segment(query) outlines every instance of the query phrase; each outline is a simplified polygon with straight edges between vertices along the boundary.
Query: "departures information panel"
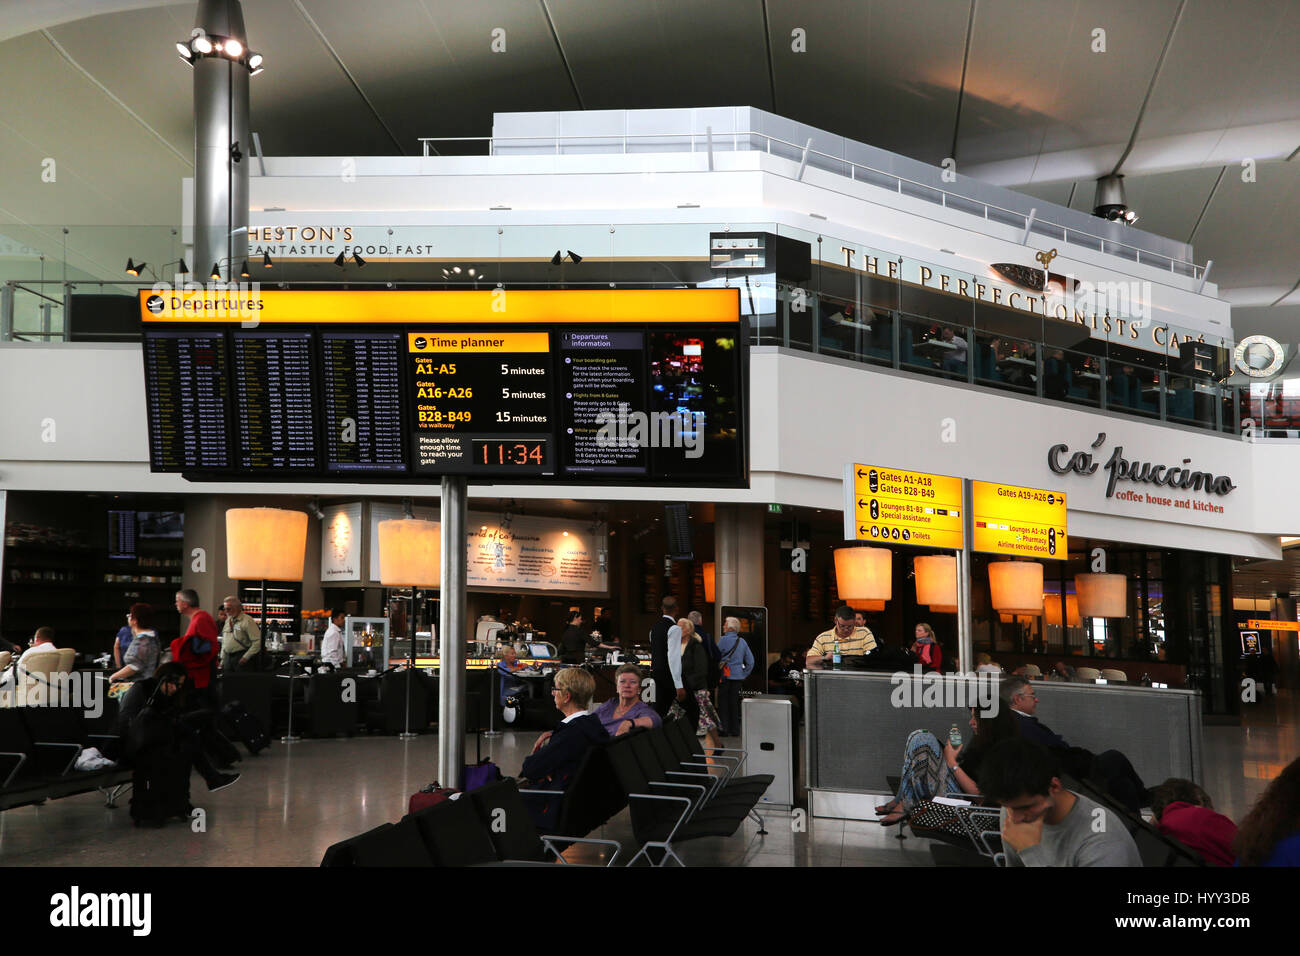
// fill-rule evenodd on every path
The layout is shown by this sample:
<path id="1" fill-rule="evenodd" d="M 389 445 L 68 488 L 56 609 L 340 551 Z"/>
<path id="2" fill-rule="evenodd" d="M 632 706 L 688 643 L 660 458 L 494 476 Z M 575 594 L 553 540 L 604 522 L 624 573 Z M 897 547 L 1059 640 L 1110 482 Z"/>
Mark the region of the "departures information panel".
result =
<path id="1" fill-rule="evenodd" d="M 325 292 L 205 293 L 188 296 L 141 295 L 151 467 L 199 480 L 315 478 L 342 481 L 428 481 L 444 474 L 577 483 L 628 483 L 742 486 L 747 483 L 744 394 L 747 348 L 734 289 L 509 292 L 510 309 L 498 315 L 487 292 Z"/>

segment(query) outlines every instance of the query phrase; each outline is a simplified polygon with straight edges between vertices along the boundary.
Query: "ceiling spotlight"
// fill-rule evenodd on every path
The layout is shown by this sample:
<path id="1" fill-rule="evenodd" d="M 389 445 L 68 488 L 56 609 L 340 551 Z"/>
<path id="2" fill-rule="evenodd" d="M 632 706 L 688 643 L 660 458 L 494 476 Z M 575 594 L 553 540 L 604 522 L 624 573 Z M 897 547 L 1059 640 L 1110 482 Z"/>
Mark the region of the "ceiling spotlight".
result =
<path id="1" fill-rule="evenodd" d="M 258 68 L 253 69 L 249 76 L 255 76 L 259 74 L 265 70 L 261 67 L 256 67 Z"/>
<path id="2" fill-rule="evenodd" d="M 360 255 L 354 251 L 353 258 L 354 263 L 360 268 L 364 267 L 366 263 Z"/>
<path id="3" fill-rule="evenodd" d="M 334 260 L 335 265 L 341 268 L 345 265 L 345 254 L 341 251 Z"/>
<path id="4" fill-rule="evenodd" d="M 561 251 L 557 250 L 551 260 L 551 265 L 560 265 L 563 257 Z"/>
<path id="5" fill-rule="evenodd" d="M 442 272 L 442 273 L 445 277 L 449 277 L 450 273 L 448 269 L 444 268 L 443 267 Z"/>
<path id="6" fill-rule="evenodd" d="M 467 270 L 467 275 L 471 276 L 471 277 L 476 275 L 476 270 L 472 268 L 471 268 Z"/>
<path id="7" fill-rule="evenodd" d="M 183 43 L 177 41 L 176 47 L 181 57 L 187 61 L 192 60 L 193 55 L 190 47 Z"/>
<path id="8" fill-rule="evenodd" d="M 214 261 L 209 277 L 213 280 L 219 280 L 221 277 L 218 263 Z"/>
<path id="9" fill-rule="evenodd" d="M 272 268 L 273 264 L 272 259 L 268 253 L 263 253 L 263 260 L 262 264 L 264 268 Z"/>
<path id="10" fill-rule="evenodd" d="M 243 55 L 244 49 L 242 43 L 238 40 L 234 38 L 229 38 L 225 44 L 225 52 L 231 59 L 237 59 Z"/>
<path id="11" fill-rule="evenodd" d="M 245 259 L 242 264 L 241 270 L 240 274 L 241 278 L 249 278 L 250 274 L 248 261 Z"/>
<path id="12" fill-rule="evenodd" d="M 129 256 L 125 270 L 126 274 L 138 277 L 146 263 L 142 262 L 138 265 L 134 264 L 131 258 Z"/>
<path id="13" fill-rule="evenodd" d="M 183 258 L 179 258 L 177 264 L 177 272 L 180 274 L 184 274 L 188 275 L 190 270 L 189 269 Z"/>
<path id="14" fill-rule="evenodd" d="M 205 36 L 201 34 L 193 39 L 190 45 L 193 51 L 205 55 L 213 52 L 213 46 L 210 40 Z"/>
<path id="15" fill-rule="evenodd" d="M 583 257 L 569 250 L 568 255 L 572 262 L 576 264 L 580 263 Z"/>
<path id="16" fill-rule="evenodd" d="M 1129 225 L 1137 221 L 1138 216 L 1127 204 L 1122 175 L 1114 174 L 1098 178 L 1093 215 L 1114 222 L 1119 222 Z"/>
<path id="17" fill-rule="evenodd" d="M 249 67 L 255 70 L 259 68 L 263 61 L 263 55 L 255 53 L 249 57 L 248 63 Z"/>
<path id="18" fill-rule="evenodd" d="M 455 274 L 460 274 L 462 271 L 461 267 L 457 266 L 452 267 L 452 272 Z"/>

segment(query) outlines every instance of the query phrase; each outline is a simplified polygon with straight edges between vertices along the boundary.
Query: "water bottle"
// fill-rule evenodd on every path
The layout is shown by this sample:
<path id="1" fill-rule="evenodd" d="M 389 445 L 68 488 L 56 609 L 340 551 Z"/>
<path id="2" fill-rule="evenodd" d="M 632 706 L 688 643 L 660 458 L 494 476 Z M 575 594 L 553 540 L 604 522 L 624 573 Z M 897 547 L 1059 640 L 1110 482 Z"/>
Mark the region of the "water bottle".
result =
<path id="1" fill-rule="evenodd" d="M 949 736 L 949 742 L 954 749 L 962 747 L 962 736 L 957 725 L 953 724 L 950 729 Z"/>
<path id="2" fill-rule="evenodd" d="M 839 641 L 835 641 L 833 647 L 832 661 L 833 669 L 838 670 L 841 663 L 841 655 Z"/>

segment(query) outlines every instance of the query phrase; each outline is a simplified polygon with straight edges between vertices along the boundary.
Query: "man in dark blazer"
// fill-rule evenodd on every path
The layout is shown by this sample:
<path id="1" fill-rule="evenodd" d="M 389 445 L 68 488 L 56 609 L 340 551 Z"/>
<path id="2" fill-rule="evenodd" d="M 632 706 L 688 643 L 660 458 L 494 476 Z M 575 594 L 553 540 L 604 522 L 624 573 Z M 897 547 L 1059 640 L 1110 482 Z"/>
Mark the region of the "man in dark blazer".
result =
<path id="1" fill-rule="evenodd" d="M 678 603 L 674 595 L 666 595 L 661 602 L 661 617 L 650 629 L 651 656 L 651 675 L 654 681 L 655 693 L 652 705 L 661 718 L 666 718 L 674 700 L 685 699 L 684 685 L 678 687 L 669 662 L 669 630 L 675 626 Z"/>
<path id="2" fill-rule="evenodd" d="M 525 759 L 519 777 L 529 782 L 529 788 L 562 792 L 566 790 L 588 749 L 594 744 L 610 738 L 601 721 L 589 712 L 595 688 L 594 678 L 584 668 L 573 667 L 563 669 L 557 674 L 552 692 L 557 710 L 564 716 L 555 731 L 543 733 L 538 739 L 530 756 Z M 543 833 L 552 831 L 545 829 L 558 819 L 561 798 L 525 795 L 524 800 L 535 823 Z"/>
<path id="3" fill-rule="evenodd" d="M 1006 695 L 1014 717 L 1019 736 L 1051 749 L 1065 750 L 1071 747 L 1062 737 L 1040 722 L 1036 716 L 1036 710 L 1038 699 L 1030 682 L 1024 677 L 1011 677 L 1005 682 L 1003 690 Z"/>

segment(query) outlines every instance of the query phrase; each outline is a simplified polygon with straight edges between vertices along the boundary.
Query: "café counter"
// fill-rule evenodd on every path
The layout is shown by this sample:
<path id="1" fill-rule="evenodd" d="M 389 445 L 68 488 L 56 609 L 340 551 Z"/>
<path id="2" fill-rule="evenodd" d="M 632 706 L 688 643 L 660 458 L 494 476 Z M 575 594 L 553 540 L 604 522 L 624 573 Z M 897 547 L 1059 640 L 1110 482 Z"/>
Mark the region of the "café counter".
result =
<path id="1" fill-rule="evenodd" d="M 805 778 L 811 815 L 845 819 L 874 819 L 878 795 L 890 792 L 886 777 L 900 775 L 907 736 L 915 729 L 928 729 L 943 741 L 954 724 L 968 743 L 971 736 L 968 707 L 946 705 L 976 698 L 973 681 L 961 678 L 963 697 L 957 697 L 959 679 L 953 675 L 942 678 L 938 689 L 926 694 L 926 684 L 935 685 L 932 675 L 914 686 L 915 677 L 868 672 L 808 670 L 805 685 Z M 1203 776 L 1201 700 L 1200 691 L 1124 686 L 1042 682 L 1032 684 L 1039 697 L 1037 718 L 1071 744 L 1097 753 L 1115 748 L 1125 754 L 1148 787 L 1170 777 L 1184 777 L 1200 783 Z"/>

